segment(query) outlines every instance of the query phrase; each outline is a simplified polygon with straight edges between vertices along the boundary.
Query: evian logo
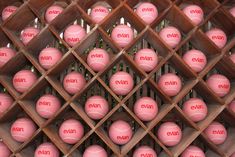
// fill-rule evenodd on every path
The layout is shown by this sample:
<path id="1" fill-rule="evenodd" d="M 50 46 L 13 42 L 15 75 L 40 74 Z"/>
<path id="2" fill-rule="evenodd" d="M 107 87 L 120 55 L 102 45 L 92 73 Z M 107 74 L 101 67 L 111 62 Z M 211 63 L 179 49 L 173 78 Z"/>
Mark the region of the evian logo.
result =
<path id="1" fill-rule="evenodd" d="M 104 58 L 103 54 L 93 54 L 92 53 L 91 58 Z"/>
<path id="2" fill-rule="evenodd" d="M 117 34 L 117 38 L 130 38 L 129 34 L 121 33 L 122 34 Z"/>
<path id="3" fill-rule="evenodd" d="M 225 40 L 225 37 L 221 35 L 213 35 L 212 38 L 213 41 L 215 39 L 220 40 Z"/>
<path id="4" fill-rule="evenodd" d="M 77 79 L 66 79 L 66 83 L 78 83 Z"/>
<path id="5" fill-rule="evenodd" d="M 204 59 L 197 57 L 199 58 L 192 58 L 192 61 L 195 62 L 203 63 L 204 61 Z"/>
<path id="6" fill-rule="evenodd" d="M 41 106 L 51 106 L 51 102 L 45 101 L 40 101 L 39 104 Z"/>
<path id="7" fill-rule="evenodd" d="M 98 12 L 107 13 L 107 10 L 105 9 L 100 8 L 96 8 L 95 10 L 94 8 L 94 12 Z"/>
<path id="8" fill-rule="evenodd" d="M 212 134 L 225 134 L 224 130 L 214 130 L 213 129 Z"/>
<path id="9" fill-rule="evenodd" d="M 4 12 L 7 12 L 12 13 L 16 11 L 16 9 L 8 8 L 4 10 L 6 11 Z"/>
<path id="10" fill-rule="evenodd" d="M 227 89 L 229 88 L 229 85 L 227 84 L 220 84 L 219 83 L 218 88 L 222 88 Z"/>
<path id="11" fill-rule="evenodd" d="M 76 134 L 78 132 L 74 129 L 66 129 L 62 131 L 64 132 L 62 133 L 67 134 Z"/>
<path id="12" fill-rule="evenodd" d="M 141 55 L 140 60 L 153 61 L 153 58 L 148 56 L 142 56 Z"/>
<path id="13" fill-rule="evenodd" d="M 117 136 L 117 139 L 120 140 L 125 140 L 129 139 L 129 136 Z"/>
<path id="14" fill-rule="evenodd" d="M 34 37 L 36 35 L 33 33 L 29 33 L 31 32 L 27 33 L 24 32 L 23 35 L 23 37 Z"/>
<path id="15" fill-rule="evenodd" d="M 88 107 L 91 108 L 101 108 L 101 105 L 100 104 L 92 103 L 93 104 L 89 104 Z"/>
<path id="16" fill-rule="evenodd" d="M 203 105 L 193 105 L 195 106 L 191 106 L 191 110 L 203 109 L 204 108 Z"/>
<path id="17" fill-rule="evenodd" d="M 153 154 L 148 153 L 144 153 L 139 156 L 141 157 L 153 157 Z"/>
<path id="18" fill-rule="evenodd" d="M 172 132 L 167 132 L 167 136 L 178 136 L 179 134 L 179 132 L 177 131 L 170 131 Z"/>
<path id="19" fill-rule="evenodd" d="M 36 153 L 39 155 L 50 155 L 51 154 L 50 151 L 46 150 L 40 150 Z"/>
<path id="20" fill-rule="evenodd" d="M 18 82 L 22 83 L 23 82 L 27 82 L 25 78 L 16 78 L 15 77 L 14 82 Z"/>
<path id="21" fill-rule="evenodd" d="M 170 85 L 177 85 L 177 82 L 175 81 L 169 81 L 165 82 L 165 85 L 169 86 Z"/>
<path id="22" fill-rule="evenodd" d="M 154 9 L 152 8 L 144 8 L 143 7 L 142 12 L 154 12 Z"/>
<path id="23" fill-rule="evenodd" d="M 52 56 L 41 56 L 40 59 L 43 60 L 52 60 Z"/>
<path id="24" fill-rule="evenodd" d="M 167 34 L 167 38 L 179 38 L 179 34 L 173 33 L 169 34 Z"/>
<path id="25" fill-rule="evenodd" d="M 56 10 L 52 10 L 47 13 L 49 14 L 60 14 L 62 12 L 57 10 Z"/>
<path id="26" fill-rule="evenodd" d="M 24 128 L 17 127 L 13 127 L 12 130 L 14 132 L 24 132 Z"/>
<path id="27" fill-rule="evenodd" d="M 126 80 L 117 80 L 116 79 L 115 84 L 120 85 L 128 85 L 128 81 Z"/>
<path id="28" fill-rule="evenodd" d="M 141 104 L 141 108 L 153 109 L 155 107 L 153 105 L 149 104 Z"/>
<path id="29" fill-rule="evenodd" d="M 193 9 L 189 11 L 191 12 L 189 13 L 194 14 L 202 14 L 202 11 L 197 9 Z"/>
<path id="30" fill-rule="evenodd" d="M 81 40 L 78 38 L 67 38 L 67 41 L 70 42 L 79 42 Z"/>
<path id="31" fill-rule="evenodd" d="M 0 52 L 0 56 L 3 57 L 3 56 L 7 56 L 8 55 L 4 52 Z"/>

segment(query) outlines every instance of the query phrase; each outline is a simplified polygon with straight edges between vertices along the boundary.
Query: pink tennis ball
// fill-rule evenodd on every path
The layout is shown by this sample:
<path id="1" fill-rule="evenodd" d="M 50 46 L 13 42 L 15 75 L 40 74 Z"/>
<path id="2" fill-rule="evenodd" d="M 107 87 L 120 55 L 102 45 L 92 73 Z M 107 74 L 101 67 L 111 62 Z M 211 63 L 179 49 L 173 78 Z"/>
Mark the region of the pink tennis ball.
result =
<path id="1" fill-rule="evenodd" d="M 108 64 L 110 62 L 110 58 L 108 52 L 105 50 L 100 48 L 96 48 L 96 49 L 91 50 L 88 55 L 87 60 L 88 65 L 95 71 L 98 72 L 104 70 L 104 69 Z"/>
<path id="2" fill-rule="evenodd" d="M 122 48 L 123 48 L 130 44 L 134 38 L 134 34 L 133 29 L 126 25 L 119 25 L 117 26 L 113 29 L 113 30 L 111 34 L 111 37 L 116 44 Z"/>
<path id="3" fill-rule="evenodd" d="M 96 145 L 92 145 L 88 147 L 87 147 L 84 152 L 83 157 L 108 157 L 108 155 L 104 148 L 100 147 L 102 146 Z"/>
<path id="4" fill-rule="evenodd" d="M 188 66 L 196 72 L 201 72 L 205 67 L 207 63 L 207 59 L 204 53 L 198 50 L 191 50 L 187 52 L 186 52 L 183 57 L 183 59 L 188 65 Z"/>
<path id="5" fill-rule="evenodd" d="M 230 83 L 229 79 L 225 76 L 220 74 L 214 74 L 210 76 L 206 81 L 207 84 L 210 89 L 211 87 L 211 90 L 215 92 L 219 97 L 222 97 L 229 93 L 230 89 Z"/>
<path id="6" fill-rule="evenodd" d="M 235 16 L 235 7 L 232 7 L 229 11 L 232 15 L 234 18 Z"/>
<path id="7" fill-rule="evenodd" d="M 78 142 L 83 136 L 84 134 L 84 130 L 83 126 L 78 120 L 74 119 L 69 119 L 65 121 L 61 124 L 61 125 L 59 129 L 59 135 L 60 137 L 65 143 L 70 144 L 74 144 Z"/>
<path id="8" fill-rule="evenodd" d="M 13 103 L 14 102 L 11 96 L 7 94 L 3 93 L 0 93 L 0 115 L 2 115 Z"/>
<path id="9" fill-rule="evenodd" d="M 1 49 L 0 47 L 0 68 L 4 66 L 8 61 L 16 55 L 16 51 L 10 48 L 6 47 L 2 47 Z"/>
<path id="10" fill-rule="evenodd" d="M 180 43 L 181 39 L 181 35 L 180 31 L 176 28 L 172 26 L 168 26 L 164 28 L 160 31 L 160 33 L 159 34 L 162 39 L 166 44 L 172 48 L 174 48 Z"/>
<path id="11" fill-rule="evenodd" d="M 86 36 L 86 32 L 84 28 L 79 25 L 75 24 L 76 25 L 71 25 L 66 28 L 64 32 L 64 39 L 68 44 L 69 45 L 73 47 L 74 46 L 78 43 Z"/>
<path id="12" fill-rule="evenodd" d="M 60 109 L 61 105 L 61 103 L 59 99 L 55 96 L 50 94 L 46 94 L 46 95 L 41 96 L 38 100 L 36 104 L 36 110 L 39 115 L 44 118 L 50 118 L 54 116 L 56 112 Z"/>
<path id="13" fill-rule="evenodd" d="M 235 53 L 234 53 L 230 55 L 230 58 L 235 65 Z"/>
<path id="14" fill-rule="evenodd" d="M 201 23 L 204 18 L 204 13 L 202 9 L 202 8 L 197 5 L 190 5 L 186 6 L 183 10 L 184 14 L 191 20 L 193 24 L 197 25 Z"/>
<path id="15" fill-rule="evenodd" d="M 234 100 L 228 105 L 230 106 L 228 106 L 231 111 L 235 113 L 235 100 Z"/>
<path id="16" fill-rule="evenodd" d="M 91 16 L 92 21 L 96 23 L 100 23 L 109 13 L 109 12 L 108 8 L 104 7 L 105 6 L 97 5 L 99 6 L 94 6 L 96 7 L 92 8 L 90 16 Z"/>
<path id="17" fill-rule="evenodd" d="M 62 52 L 56 48 L 55 48 L 49 47 L 51 48 L 46 48 L 41 51 L 39 55 L 39 62 L 42 67 L 47 70 L 54 66 L 62 57 Z"/>
<path id="18" fill-rule="evenodd" d="M 156 155 L 155 149 L 154 151 L 151 147 L 147 146 L 141 146 L 135 150 L 133 154 L 133 157 L 157 157 L 157 153 Z"/>
<path id="19" fill-rule="evenodd" d="M 46 11 L 45 16 L 45 18 L 46 22 L 49 23 L 54 20 L 57 16 L 63 12 L 64 8 L 60 7 L 62 6 L 55 5 L 50 6 Z"/>
<path id="20" fill-rule="evenodd" d="M 205 103 L 202 99 L 196 98 L 190 98 L 190 99 L 186 101 L 183 105 L 183 111 L 192 121 L 197 122 L 201 121 L 201 120 L 205 119 L 206 115 L 207 117 L 207 111 L 208 113 L 207 107 Z"/>
<path id="21" fill-rule="evenodd" d="M 12 15 L 18 8 L 19 7 L 13 6 L 8 6 L 4 8 L 2 12 L 2 20 L 4 21 Z"/>
<path id="22" fill-rule="evenodd" d="M 37 76 L 32 71 L 28 70 L 22 70 L 18 72 L 14 75 L 13 80 L 13 85 L 16 90 L 21 93 L 22 93 L 28 90 L 31 86 L 35 84 L 37 80 Z"/>
<path id="23" fill-rule="evenodd" d="M 136 12 L 137 14 L 145 23 L 150 24 L 156 19 L 158 15 L 158 11 L 156 7 L 156 6 L 151 3 L 147 2 L 144 2 L 142 3 L 137 7 Z"/>
<path id="24" fill-rule="evenodd" d="M 118 71 L 120 72 L 117 72 L 113 75 L 111 77 L 109 83 L 110 87 L 114 92 L 115 93 L 118 95 L 126 95 L 133 89 L 134 83 L 132 76 L 126 72 L 122 71 Z"/>
<path id="25" fill-rule="evenodd" d="M 138 118 L 142 120 L 143 121 L 149 121 L 153 120 L 156 116 L 158 112 L 158 106 L 156 101 L 150 97 L 143 97 L 139 99 L 135 102 L 134 107 L 134 112 Z"/>
<path id="26" fill-rule="evenodd" d="M 151 71 L 157 66 L 158 62 L 158 56 L 156 52 L 152 49 L 142 49 L 138 51 L 135 55 L 134 60 L 138 66 L 146 72 L 150 72 Z"/>
<path id="27" fill-rule="evenodd" d="M 84 87 L 86 83 L 86 81 L 83 75 L 78 72 L 77 72 L 73 71 L 75 72 L 70 72 L 70 73 L 66 75 L 63 81 L 63 85 L 65 90 L 70 94 L 74 94 L 82 90 Z"/>
<path id="28" fill-rule="evenodd" d="M 126 122 L 122 120 L 118 120 L 114 122 L 113 122 L 110 127 L 109 130 L 109 136 L 112 141 L 116 144 L 121 145 L 123 145 L 127 143 L 131 140 L 133 132 L 132 133 L 132 129 L 130 125 Z"/>
<path id="29" fill-rule="evenodd" d="M 224 143 L 225 139 L 226 141 L 227 135 L 227 131 L 223 125 L 221 123 L 217 122 L 216 123 L 215 121 L 211 123 L 204 131 L 205 135 L 206 134 L 210 141 L 217 145 Z"/>
<path id="30" fill-rule="evenodd" d="M 35 36 L 39 34 L 40 30 L 36 28 L 32 27 L 28 27 L 26 28 L 21 32 L 21 36 L 20 37 L 24 45 L 27 45 Z"/>
<path id="31" fill-rule="evenodd" d="M 167 73 L 163 75 L 159 78 L 158 85 L 160 88 L 166 95 L 171 96 L 176 96 L 180 91 L 182 87 L 182 83 L 180 77 L 175 74 L 171 73 Z"/>
<path id="32" fill-rule="evenodd" d="M 162 124 L 161 124 L 158 130 L 158 133 L 157 134 L 159 139 L 164 145 L 169 146 L 174 146 L 178 144 L 181 140 L 182 136 L 182 132 L 180 128 L 176 123 L 172 122 L 166 122 Z"/>
<path id="33" fill-rule="evenodd" d="M 2 142 L 0 142 L 0 151 L 1 157 L 10 157 L 11 153 L 11 152 L 7 146 Z"/>
<path id="34" fill-rule="evenodd" d="M 27 118 L 21 118 L 17 119 L 12 125 L 11 128 L 10 132 L 11 130 L 11 135 L 14 140 L 18 142 L 25 142 L 30 139 L 36 130 L 36 126 L 32 120 Z"/>
<path id="35" fill-rule="evenodd" d="M 205 154 L 202 150 L 202 149 L 196 146 L 190 145 L 192 146 L 187 147 L 181 155 L 181 157 L 205 157 Z"/>
<path id="36" fill-rule="evenodd" d="M 97 120 L 101 119 L 107 114 L 109 110 L 109 106 L 107 100 L 104 98 L 100 96 L 96 95 L 94 96 L 93 96 L 87 99 L 86 103 L 85 104 L 85 111 L 89 117 L 95 120 Z"/>
<path id="37" fill-rule="evenodd" d="M 212 29 L 206 32 L 207 37 L 216 45 L 220 48 L 223 48 L 227 42 L 227 37 L 225 33 L 220 29 L 216 28 Z"/>
<path id="38" fill-rule="evenodd" d="M 59 151 L 52 143 L 46 142 L 38 146 L 34 153 L 34 157 L 59 157 L 60 155 Z"/>

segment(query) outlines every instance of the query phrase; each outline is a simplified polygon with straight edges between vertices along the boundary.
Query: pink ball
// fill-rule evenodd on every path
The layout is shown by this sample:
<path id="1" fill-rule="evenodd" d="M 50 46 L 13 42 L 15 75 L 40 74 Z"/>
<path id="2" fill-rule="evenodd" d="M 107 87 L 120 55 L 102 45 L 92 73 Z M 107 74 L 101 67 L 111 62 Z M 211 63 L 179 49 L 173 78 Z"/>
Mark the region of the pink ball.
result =
<path id="1" fill-rule="evenodd" d="M 233 112 L 235 113 L 235 100 L 233 100 L 229 105 L 229 109 Z"/>
<path id="2" fill-rule="evenodd" d="M 84 130 L 83 126 L 78 120 L 74 119 L 69 119 L 65 121 L 61 124 L 61 125 L 59 129 L 59 135 L 60 137 L 65 143 L 70 144 L 74 144 L 78 142 L 83 136 L 84 134 Z"/>
<path id="3" fill-rule="evenodd" d="M 137 14 L 145 23 L 150 24 L 156 19 L 158 15 L 158 11 L 156 7 L 156 6 L 151 3 L 147 2 L 144 2 L 142 3 L 137 7 L 136 12 Z"/>
<path id="4" fill-rule="evenodd" d="M 235 65 L 235 53 L 234 53 L 230 55 L 230 58 Z"/>
<path id="5" fill-rule="evenodd" d="M 207 84 L 210 89 L 211 87 L 211 90 L 215 92 L 219 97 L 222 97 L 229 93 L 230 89 L 230 82 L 228 78 L 223 75 L 219 74 L 214 74 L 210 76 L 206 81 Z"/>
<path id="6" fill-rule="evenodd" d="M 169 146 L 174 146 L 178 144 L 181 140 L 182 136 L 182 132 L 180 128 L 176 123 L 172 122 L 166 122 L 162 124 L 161 125 L 158 130 L 158 133 L 157 134 L 159 139 L 164 145 Z"/>
<path id="7" fill-rule="evenodd" d="M 39 34 L 40 30 L 36 28 L 32 27 L 28 27 L 26 28 L 21 32 L 21 36 L 20 37 L 24 45 L 27 45 L 35 36 Z"/>
<path id="8" fill-rule="evenodd" d="M 132 129 L 130 125 L 126 122 L 122 120 L 118 120 L 114 122 L 113 122 L 109 129 L 109 136 L 112 141 L 116 144 L 121 145 L 123 145 L 127 143 L 131 140 L 133 132 L 132 133 Z"/>
<path id="9" fill-rule="evenodd" d="M 207 107 L 205 103 L 202 99 L 196 98 L 192 98 L 188 100 L 183 104 L 183 111 L 192 121 L 197 122 L 201 121 L 201 120 L 205 119 L 205 118 L 207 115 Z"/>
<path id="10" fill-rule="evenodd" d="M 187 147 L 181 155 L 181 157 L 205 157 L 205 154 L 202 150 L 202 149 L 196 146 L 190 145 L 192 146 Z"/>
<path id="11" fill-rule="evenodd" d="M 10 157 L 11 153 L 11 152 L 7 146 L 2 142 L 0 142 L 0 151 L 1 157 Z"/>
<path id="12" fill-rule="evenodd" d="M 38 100 L 36 104 L 36 110 L 39 115 L 44 118 L 50 118 L 54 116 L 56 112 L 60 109 L 61 105 L 61 103 L 59 99 L 55 96 L 50 94 L 46 94 L 46 95 L 41 96 Z"/>
<path id="13" fill-rule="evenodd" d="M 44 143 L 38 146 L 34 153 L 34 157 L 59 157 L 60 155 L 59 150 L 51 143 L 47 142 L 45 143 Z"/>
<path id="14" fill-rule="evenodd" d="M 232 15 L 234 18 L 235 16 L 235 7 L 232 7 L 229 11 Z"/>
<path id="15" fill-rule="evenodd" d="M 2 20 L 4 21 L 12 15 L 18 8 L 19 7 L 13 6 L 8 6 L 4 8 L 2 12 Z"/>
<path id="16" fill-rule="evenodd" d="M 14 140 L 18 142 L 25 142 L 31 138 L 36 130 L 36 126 L 32 120 L 27 118 L 21 118 L 17 119 L 12 125 L 11 128 L 11 135 Z"/>
<path id="17" fill-rule="evenodd" d="M 100 96 L 96 95 L 97 96 L 93 96 L 89 98 L 88 98 L 85 104 L 85 111 L 89 117 L 95 120 L 97 120 L 101 119 L 107 114 L 109 110 L 109 106 L 107 100 L 104 98 Z"/>
<path id="18" fill-rule="evenodd" d="M 191 20 L 193 24 L 197 25 L 201 23 L 204 18 L 204 13 L 202 9 L 203 8 L 201 8 L 197 5 L 190 5 L 186 6 L 183 10 L 184 14 Z"/>
<path id="19" fill-rule="evenodd" d="M 172 26 L 168 26 L 164 28 L 160 31 L 160 33 L 159 34 L 162 39 L 169 47 L 174 48 L 180 43 L 181 39 L 181 35 L 180 31 L 176 28 Z"/>
<path id="20" fill-rule="evenodd" d="M 188 65 L 188 66 L 196 72 L 201 72 L 203 70 L 207 63 L 207 59 L 205 55 L 205 54 L 198 50 L 191 50 L 187 52 L 186 52 L 183 57 L 183 59 Z"/>
<path id="21" fill-rule="evenodd" d="M 159 80 L 158 83 L 159 86 L 164 93 L 169 96 L 176 96 L 180 91 L 182 87 L 181 79 L 175 74 L 171 73 L 167 73 L 163 75 L 162 75 Z"/>
<path id="22" fill-rule="evenodd" d="M 14 101 L 10 95 L 4 93 L 0 93 L 0 115 L 1 115 L 12 105 Z"/>
<path id="23" fill-rule="evenodd" d="M 150 72 L 151 71 L 157 66 L 158 62 L 158 56 L 156 52 L 154 50 L 150 49 L 142 49 L 138 51 L 135 55 L 134 59 L 137 65 L 146 72 Z"/>
<path id="24" fill-rule="evenodd" d="M 126 25 L 119 25 L 117 26 L 113 29 L 113 30 L 111 34 L 111 37 L 116 44 L 122 48 L 123 48 L 130 44 L 134 38 L 134 34 L 133 29 Z"/>
<path id="25" fill-rule="evenodd" d="M 25 92 L 26 91 L 30 88 L 31 88 L 31 86 L 35 84 L 37 80 L 37 76 L 32 71 L 28 70 L 22 70 L 18 72 L 14 75 L 13 80 L 13 85 L 16 90 L 21 93 Z"/>
<path id="26" fill-rule="evenodd" d="M 90 67 L 95 71 L 98 72 L 104 70 L 104 69 L 108 64 L 110 62 L 110 58 L 108 52 L 105 50 L 100 48 L 96 48 L 89 52 L 87 59 L 87 62 Z"/>
<path id="27" fill-rule="evenodd" d="M 100 23 L 109 13 L 109 12 L 108 8 L 104 7 L 105 6 L 97 5 L 99 6 L 95 6 L 91 11 L 91 14 L 90 14 L 92 21 L 96 23 Z"/>
<path id="28" fill-rule="evenodd" d="M 49 47 L 51 48 L 46 48 L 41 51 L 39 55 L 39 62 L 41 66 L 47 70 L 54 66 L 62 57 L 62 52 L 56 48 L 53 48 Z"/>
<path id="29" fill-rule="evenodd" d="M 8 61 L 16 55 L 16 51 L 10 48 L 6 47 L 2 47 L 1 49 L 0 47 L 0 68 L 4 66 Z"/>
<path id="30" fill-rule="evenodd" d="M 45 16 L 45 18 L 46 22 L 49 23 L 54 20 L 57 16 L 63 12 L 64 8 L 60 7 L 62 6 L 55 5 L 50 6 L 46 11 Z"/>
<path id="31" fill-rule="evenodd" d="M 132 76 L 126 72 L 122 71 L 118 71 L 120 72 L 117 72 L 113 75 L 111 77 L 109 83 L 110 87 L 114 92 L 115 93 L 118 95 L 126 95 L 133 89 L 134 83 Z"/>
<path id="32" fill-rule="evenodd" d="M 212 29 L 206 32 L 207 37 L 216 45 L 220 48 L 222 48 L 226 45 L 227 41 L 227 37 L 225 33 L 220 29 L 219 29 L 216 28 Z"/>
<path id="33" fill-rule="evenodd" d="M 153 120 L 156 116 L 158 112 L 158 106 L 156 101 L 150 97 L 143 97 L 139 99 L 135 102 L 134 107 L 134 112 L 138 118 L 139 118 L 143 121 L 149 121 Z"/>
<path id="34" fill-rule="evenodd" d="M 86 83 L 86 81 L 83 75 L 78 72 L 77 72 L 73 71 L 75 72 L 70 72 L 70 73 L 66 75 L 63 81 L 63 85 L 65 90 L 70 94 L 74 94 L 82 90 L 84 87 Z"/>
<path id="35" fill-rule="evenodd" d="M 225 139 L 226 141 L 227 136 L 227 132 L 225 128 L 221 123 L 217 122 L 216 123 L 215 121 L 211 123 L 204 131 L 204 132 L 211 141 L 212 142 L 217 145 L 224 143 Z"/>
<path id="36" fill-rule="evenodd" d="M 151 147 L 147 146 L 141 146 L 135 150 L 133 154 L 133 157 L 157 157 L 157 153 L 156 155 L 155 149 L 154 151 Z"/>
<path id="37" fill-rule="evenodd" d="M 107 152 L 106 153 L 105 149 L 98 145 L 92 145 L 88 147 L 87 147 L 85 151 L 84 152 L 83 157 L 108 157 Z"/>
<path id="38" fill-rule="evenodd" d="M 79 25 L 74 24 L 76 25 L 71 25 L 66 28 L 64 32 L 64 39 L 68 44 L 69 45 L 73 47 L 74 46 L 78 43 L 86 36 L 86 32 L 84 28 Z"/>

